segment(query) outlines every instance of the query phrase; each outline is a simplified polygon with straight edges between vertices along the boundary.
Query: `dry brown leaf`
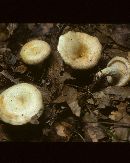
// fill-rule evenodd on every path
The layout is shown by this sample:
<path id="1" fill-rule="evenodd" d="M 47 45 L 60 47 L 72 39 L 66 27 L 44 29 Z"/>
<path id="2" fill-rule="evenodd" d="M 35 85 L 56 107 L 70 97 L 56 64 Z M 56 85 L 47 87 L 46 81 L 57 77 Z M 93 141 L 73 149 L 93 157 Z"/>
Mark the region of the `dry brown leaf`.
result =
<path id="1" fill-rule="evenodd" d="M 130 124 L 130 116 L 126 113 L 127 101 L 126 103 L 122 103 L 122 102 L 117 106 L 118 110 L 119 111 L 111 112 L 111 115 L 109 115 L 109 118 L 113 120 L 123 124 L 123 123 L 126 124 Z M 113 140 L 117 141 L 123 141 L 128 139 L 129 135 L 129 130 L 128 128 L 120 127 L 114 127 L 114 129 L 113 129 L 117 137 L 117 138 Z"/>
<path id="2" fill-rule="evenodd" d="M 78 90 L 72 87 L 66 86 L 65 85 L 62 91 L 62 95 L 57 98 L 57 99 L 52 102 L 57 103 L 67 102 L 67 103 L 69 106 L 73 114 L 79 117 L 81 112 L 81 108 L 78 103 L 78 99 L 77 98 L 79 94 L 77 91 Z"/>
<path id="3" fill-rule="evenodd" d="M 102 92 L 96 93 L 94 94 L 94 98 L 95 98 L 97 102 L 96 101 L 96 105 L 98 105 L 98 108 L 105 108 L 105 107 L 110 105 L 110 99 L 109 95 L 105 95 L 104 92 L 100 91 Z"/>
<path id="4" fill-rule="evenodd" d="M 63 82 L 69 79 L 76 79 L 69 74 L 70 73 L 64 72 L 62 76 L 60 76 L 60 82 L 63 83 L 65 83 Z"/>
<path id="5" fill-rule="evenodd" d="M 74 101 L 70 103 L 68 103 L 68 104 L 71 109 L 71 111 L 74 112 L 72 113 L 78 117 L 80 117 L 81 109 L 82 108 L 78 105 L 78 101 Z"/>
<path id="6" fill-rule="evenodd" d="M 36 23 L 28 23 L 27 25 L 29 29 L 30 30 L 34 30 L 35 29 Z"/>
<path id="7" fill-rule="evenodd" d="M 126 122 L 126 120 L 129 124 L 130 122 L 129 116 L 130 117 L 126 112 L 126 108 L 128 104 L 127 102 L 125 103 L 121 102 L 119 103 L 121 104 L 117 105 L 118 111 L 112 111 L 110 116 L 109 114 L 109 118 L 115 121 Z"/>
<path id="8" fill-rule="evenodd" d="M 27 67 L 25 65 L 21 65 L 15 68 L 15 72 L 21 73 L 22 74 L 26 72 L 27 71 Z"/>
<path id="9" fill-rule="evenodd" d="M 104 138 L 105 136 L 105 135 L 103 131 L 99 126 L 97 117 L 91 112 L 92 113 L 86 112 L 83 118 L 83 120 L 86 124 L 84 128 L 85 133 L 85 137 L 89 137 L 87 135 L 87 133 L 93 142 L 98 142 L 99 140 Z"/>
<path id="10" fill-rule="evenodd" d="M 110 116 L 109 114 L 109 118 L 112 120 L 117 121 L 121 120 L 122 116 L 123 117 L 122 113 L 121 113 L 117 111 L 113 111 L 113 113 L 112 111 Z"/>
<path id="11" fill-rule="evenodd" d="M 73 88 L 74 87 L 67 86 L 65 85 L 63 89 L 62 93 L 66 98 L 67 102 L 70 103 L 73 101 L 75 101 L 76 97 L 77 99 L 78 94 L 77 89 Z"/>
<path id="12" fill-rule="evenodd" d="M 53 28 L 54 24 L 53 26 L 53 23 L 40 23 L 41 25 L 43 35 L 44 34 L 48 33 L 49 31 L 50 33 L 50 29 Z"/>
<path id="13" fill-rule="evenodd" d="M 9 37 L 9 33 L 8 32 L 6 23 L 0 23 L 0 42 L 6 41 Z"/>
<path id="14" fill-rule="evenodd" d="M 53 28 L 54 24 L 53 26 L 53 23 L 28 23 L 27 25 L 30 30 L 36 35 L 38 34 L 39 35 L 44 35 L 50 32 L 50 29 Z"/>
<path id="15" fill-rule="evenodd" d="M 105 136 L 105 135 L 102 129 L 98 127 L 95 127 L 89 126 L 87 130 L 89 135 L 93 142 L 98 142 L 99 140 L 104 138 Z"/>
<path id="16" fill-rule="evenodd" d="M 56 126 L 57 134 L 58 135 L 64 137 L 66 137 L 64 126 L 60 125 L 58 125 Z"/>
<path id="17" fill-rule="evenodd" d="M 130 98 L 130 87 L 122 87 L 114 86 L 110 86 L 108 87 L 102 91 L 106 94 L 111 95 L 121 96 L 124 100 L 124 98 Z"/>
<path id="18" fill-rule="evenodd" d="M 128 128 L 124 128 L 118 127 L 120 128 L 114 128 L 114 130 L 118 140 L 116 141 L 123 141 L 128 140 Z"/>
<path id="19" fill-rule="evenodd" d="M 128 23 L 127 25 L 123 24 L 121 25 L 115 25 L 115 27 L 112 32 L 112 35 L 111 36 L 114 41 L 118 44 L 125 47 L 130 48 L 130 26 Z"/>
<path id="20" fill-rule="evenodd" d="M 98 105 L 97 106 L 97 108 L 105 108 L 105 107 L 110 105 L 110 99 L 109 95 L 104 94 L 104 92 L 102 91 L 94 93 L 93 92 L 93 97 L 95 100 L 95 101 L 91 98 L 86 101 L 90 104 Z"/>
<path id="21" fill-rule="evenodd" d="M 12 35 L 18 26 L 18 24 L 16 23 L 9 23 L 7 27 L 8 33 L 9 31 L 9 36 Z"/>
<path id="22" fill-rule="evenodd" d="M 100 24 L 97 28 L 101 33 L 106 35 L 107 36 L 111 37 L 116 43 L 117 44 L 127 48 L 130 48 L 130 25 L 128 24 L 114 24 L 116 25 L 108 24 Z"/>
<path id="23" fill-rule="evenodd" d="M 96 116 L 91 112 L 92 113 L 86 112 L 83 118 L 83 120 L 85 123 L 89 123 L 89 121 L 92 125 L 93 123 L 91 122 L 94 122 L 95 125 L 95 122 L 99 121 L 98 120 Z"/>
<path id="24" fill-rule="evenodd" d="M 71 110 L 73 113 L 74 114 L 79 117 L 81 112 L 81 108 L 78 103 L 78 98 L 77 100 L 78 94 L 77 89 L 67 86 L 65 86 L 63 90 L 63 94 L 67 103 L 71 109 Z"/>
<path id="25" fill-rule="evenodd" d="M 1 123 L 0 128 L 0 141 L 5 141 L 6 140 L 7 142 L 8 138 L 3 129 L 3 125 Z"/>
<path id="26" fill-rule="evenodd" d="M 116 56 L 123 57 L 127 58 L 128 53 L 124 51 L 119 49 L 120 48 L 115 45 L 115 47 L 107 49 L 104 50 L 104 53 L 108 55 L 106 56 L 109 56 L 109 60 Z"/>
<path id="27" fill-rule="evenodd" d="M 33 119 L 33 117 L 30 122 L 32 124 L 39 124 L 39 121 L 37 119 Z"/>
<path id="28" fill-rule="evenodd" d="M 58 123 L 55 125 L 56 127 L 55 126 L 56 130 L 58 136 L 59 134 L 59 136 L 67 138 L 69 140 L 71 136 L 71 133 L 72 125 L 68 123 L 64 122 L 59 122 L 61 123 Z"/>
<path id="29" fill-rule="evenodd" d="M 110 86 L 106 88 L 101 91 L 93 93 L 93 98 L 87 99 L 87 101 L 88 103 L 93 105 L 97 105 L 97 108 L 105 108 L 107 106 L 112 106 L 112 101 L 123 101 L 127 98 L 128 100 L 130 97 L 130 88 L 128 87 L 122 87 L 114 86 Z"/>
<path id="30" fill-rule="evenodd" d="M 54 103 L 62 103 L 66 101 L 64 95 L 60 95 L 57 99 L 52 102 Z"/>

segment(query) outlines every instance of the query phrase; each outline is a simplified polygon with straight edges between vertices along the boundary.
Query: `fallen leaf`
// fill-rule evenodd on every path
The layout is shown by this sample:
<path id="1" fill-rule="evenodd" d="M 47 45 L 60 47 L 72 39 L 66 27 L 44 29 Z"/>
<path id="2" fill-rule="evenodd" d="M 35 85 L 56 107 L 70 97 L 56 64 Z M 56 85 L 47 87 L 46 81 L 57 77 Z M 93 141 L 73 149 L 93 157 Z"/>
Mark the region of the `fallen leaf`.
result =
<path id="1" fill-rule="evenodd" d="M 43 35 L 44 34 L 49 33 L 51 28 L 53 28 L 54 24 L 53 26 L 53 23 L 40 23 L 42 30 Z"/>
<path id="2" fill-rule="evenodd" d="M 3 125 L 1 123 L 0 125 L 0 141 L 7 141 L 8 139 L 8 138 L 3 129 Z"/>
<path id="3" fill-rule="evenodd" d="M 128 132 L 129 134 L 128 128 L 117 127 L 115 128 L 114 129 L 115 133 L 117 137 L 116 136 L 116 141 L 127 141 L 128 139 Z M 114 140 L 115 140 L 115 139 L 114 138 Z"/>
<path id="4" fill-rule="evenodd" d="M 66 101 L 66 100 L 64 95 L 60 95 L 57 99 L 52 102 L 55 103 L 62 103 Z"/>
<path id="5" fill-rule="evenodd" d="M 122 102 L 117 106 L 118 110 L 119 111 L 111 112 L 111 115 L 109 115 L 109 118 L 113 120 L 122 124 L 123 125 L 124 123 L 125 125 L 128 124 L 129 126 L 130 122 L 130 117 L 126 112 L 127 103 L 122 103 Z M 118 127 L 115 125 L 114 124 L 113 129 L 117 137 L 117 138 L 113 140 L 117 141 L 121 141 L 128 140 L 129 135 L 130 136 L 129 132 L 129 128 L 126 127 L 125 129 L 123 126 L 122 127 Z"/>
<path id="6" fill-rule="evenodd" d="M 99 140 L 104 138 L 105 136 L 104 132 L 103 132 L 102 128 L 99 127 L 98 120 L 96 116 L 91 112 L 92 113 L 86 112 L 83 118 L 83 120 L 85 123 L 84 132 L 85 130 L 85 137 L 88 137 L 89 134 L 89 136 L 93 142 L 98 142 Z"/>
<path id="7" fill-rule="evenodd" d="M 58 135 L 64 137 L 66 137 L 65 131 L 63 130 L 65 130 L 64 127 L 65 126 L 59 125 L 56 126 L 57 134 Z"/>
<path id="8" fill-rule="evenodd" d="M 28 23 L 27 25 L 29 29 L 30 30 L 34 30 L 35 29 L 36 23 Z"/>
<path id="9" fill-rule="evenodd" d="M 124 51 L 119 49 L 119 47 L 112 47 L 110 48 L 106 48 L 104 51 L 104 52 L 107 56 L 108 57 L 109 57 L 108 63 L 113 57 L 115 57 L 117 56 L 127 58 L 128 53 Z"/>
<path id="10" fill-rule="evenodd" d="M 91 98 L 87 100 L 88 103 L 94 105 L 95 103 L 93 99 Z"/>
<path id="11" fill-rule="evenodd" d="M 120 102 L 130 98 L 130 88 L 128 87 L 122 87 L 114 86 L 110 86 L 106 88 L 101 91 L 93 93 L 92 96 L 93 94 L 93 98 L 86 99 L 88 100 L 86 101 L 90 104 L 98 106 L 96 107 L 99 108 L 106 108 L 106 106 L 110 106 L 114 105 L 111 103 L 115 101 L 120 101 Z"/>
<path id="12" fill-rule="evenodd" d="M 62 137 L 65 137 L 67 140 L 68 141 L 72 135 L 72 127 L 74 127 L 70 124 L 66 122 L 62 121 L 62 122 L 57 123 L 56 122 L 55 127 L 57 134 L 58 135 Z"/>
<path id="13" fill-rule="evenodd" d="M 21 73 L 22 74 L 26 72 L 27 71 L 27 67 L 25 65 L 21 65 L 15 68 L 15 72 Z"/>
<path id="14" fill-rule="evenodd" d="M 123 99 L 126 98 L 130 98 L 130 87 L 124 87 L 114 86 L 110 86 L 108 87 L 102 91 L 105 92 L 103 93 L 110 95 L 114 95 L 122 97 Z"/>
<path id="15" fill-rule="evenodd" d="M 96 103 L 94 104 L 98 105 L 98 108 L 105 108 L 105 107 L 110 105 L 110 99 L 109 95 L 104 94 L 104 93 L 102 90 L 101 92 L 95 93 L 94 92 L 93 96 L 96 100 Z"/>
<path id="16" fill-rule="evenodd" d="M 97 108 L 105 108 L 105 107 L 110 105 L 110 99 L 109 95 L 107 95 L 102 91 L 98 92 L 93 93 L 93 100 L 92 98 L 88 99 L 87 100 L 88 103 L 93 105 L 97 105 Z"/>
<path id="17" fill-rule="evenodd" d="M 18 26 L 18 24 L 16 23 L 9 23 L 7 27 L 8 33 L 9 31 L 9 36 L 11 36 L 14 32 Z"/>
<path id="18" fill-rule="evenodd" d="M 98 142 L 99 140 L 104 138 L 105 136 L 105 135 L 102 129 L 98 127 L 95 127 L 89 126 L 87 129 L 89 135 L 92 140 L 92 142 Z"/>
<path id="19" fill-rule="evenodd" d="M 68 104 L 72 111 L 74 115 L 77 115 L 75 116 L 80 117 L 81 112 L 81 108 L 78 104 L 78 101 L 74 101 L 70 103 L 68 103 Z"/>
<path id="20" fill-rule="evenodd" d="M 127 48 L 130 48 L 130 25 L 128 24 L 114 24 L 116 25 L 108 24 L 99 24 L 101 25 L 97 26 L 97 28 L 101 33 L 106 35 L 107 36 L 108 36 L 113 39 L 116 43 L 117 44 Z"/>
<path id="21" fill-rule="evenodd" d="M 62 93 L 57 99 L 52 102 L 57 103 L 67 102 L 67 103 L 69 106 L 73 114 L 79 117 L 81 112 L 81 108 L 78 103 L 78 99 L 77 99 L 79 94 L 75 88 L 71 87 L 65 85 L 62 91 Z"/>
<path id="22" fill-rule="evenodd" d="M 121 120 L 122 116 L 123 117 L 122 113 L 121 113 L 117 111 L 113 111 L 113 113 L 112 111 L 110 116 L 109 114 L 109 118 L 112 120 L 117 121 Z"/>
<path id="23" fill-rule="evenodd" d="M 6 41 L 9 37 L 9 34 L 7 28 L 7 24 L 5 23 L 0 23 L 0 41 L 2 42 Z"/>
<path id="24" fill-rule="evenodd" d="M 60 79 L 59 79 L 61 83 L 64 83 L 66 80 L 71 79 L 76 79 L 69 74 L 70 73 L 64 72 L 62 76 L 60 76 Z"/>
<path id="25" fill-rule="evenodd" d="M 30 31 L 31 30 L 34 36 L 35 35 L 36 36 L 37 35 L 41 36 L 42 35 L 48 34 L 53 27 L 54 26 L 53 23 L 28 23 L 27 25 Z"/>
<path id="26" fill-rule="evenodd" d="M 4 57 L 4 61 L 5 61 L 7 65 L 11 65 L 14 66 L 17 61 L 17 56 L 15 56 L 14 53 L 13 55 L 11 51 L 7 53 L 6 54 Z"/>
<path id="27" fill-rule="evenodd" d="M 91 112 L 92 113 L 86 112 L 83 118 L 83 120 L 85 123 L 89 123 L 89 122 L 93 124 L 93 125 L 95 125 L 95 122 L 99 121 L 98 120 L 96 116 Z M 94 122 L 94 123 L 93 123 L 93 122 Z"/>
<path id="28" fill-rule="evenodd" d="M 112 35 L 111 36 L 114 41 L 118 44 L 127 48 L 130 48 L 130 26 L 128 23 L 127 25 L 123 24 L 121 25 L 117 25 L 113 26 L 115 27 L 112 32 Z"/>

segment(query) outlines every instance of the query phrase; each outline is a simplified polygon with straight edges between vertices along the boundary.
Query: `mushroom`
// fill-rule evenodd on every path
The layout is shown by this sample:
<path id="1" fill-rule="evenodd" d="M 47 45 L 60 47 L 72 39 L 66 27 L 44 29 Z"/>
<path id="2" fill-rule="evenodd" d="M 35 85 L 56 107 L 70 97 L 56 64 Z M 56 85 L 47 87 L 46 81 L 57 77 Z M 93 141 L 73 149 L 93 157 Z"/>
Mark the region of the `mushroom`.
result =
<path id="1" fill-rule="evenodd" d="M 20 56 L 24 63 L 32 65 L 35 65 L 40 63 L 44 61 L 49 55 L 51 51 L 51 49 L 50 45 L 46 42 L 42 40 L 34 40 L 30 41 L 23 46 L 20 52 Z"/>
<path id="2" fill-rule="evenodd" d="M 115 57 L 111 60 L 110 61 L 105 69 L 102 70 L 97 73 L 96 76 L 97 79 L 103 77 L 107 76 L 107 80 L 109 83 L 113 83 L 117 86 L 123 86 L 127 84 L 130 79 L 130 64 L 127 59 L 126 59 L 122 57 L 117 57 L 119 56 Z"/>
<path id="3" fill-rule="evenodd" d="M 74 69 L 89 69 L 95 66 L 98 62 L 101 57 L 101 52 L 102 46 L 99 41 L 97 37 L 94 37 L 89 35 L 85 33 L 70 31 L 69 32 L 65 34 L 60 36 L 57 48 L 61 56 L 65 63 L 69 65 Z"/>
<path id="4" fill-rule="evenodd" d="M 30 84 L 26 83 L 20 83 L 9 88 L 0 94 L 0 119 L 6 123 L 8 123 L 14 125 L 22 125 L 27 123 L 31 121 L 32 118 L 36 116 L 39 117 L 42 113 L 44 108 L 43 103 L 41 92 L 34 86 Z"/>

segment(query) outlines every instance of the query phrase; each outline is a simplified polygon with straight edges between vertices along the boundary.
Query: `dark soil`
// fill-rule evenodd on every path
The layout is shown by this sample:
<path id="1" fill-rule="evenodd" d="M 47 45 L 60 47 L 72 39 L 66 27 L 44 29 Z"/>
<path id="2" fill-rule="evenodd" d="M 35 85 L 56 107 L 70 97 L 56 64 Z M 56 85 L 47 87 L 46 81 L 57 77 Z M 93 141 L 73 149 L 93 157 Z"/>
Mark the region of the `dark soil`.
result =
<path id="1" fill-rule="evenodd" d="M 35 141 L 42 142 L 40 141 L 55 142 L 59 141 L 68 142 L 93 142 L 130 141 L 130 129 L 129 131 L 130 123 L 130 84 L 124 87 L 109 86 L 105 77 L 96 83 L 95 78 L 95 74 L 100 70 L 106 67 L 107 63 L 115 56 L 121 56 L 127 58 L 130 50 L 130 24 L 70 24 L 36 23 L 25 24 L 9 23 L 10 24 L 2 23 L 0 26 L 0 86 L 1 92 L 6 89 L 15 84 L 22 82 L 30 83 L 38 87 L 38 89 L 42 92 L 45 108 L 42 116 L 37 121 L 32 124 L 28 124 L 20 126 L 13 126 L 0 121 L 0 141 L 28 141 L 30 142 Z M 60 35 L 72 30 L 87 33 L 98 38 L 102 45 L 102 57 L 97 66 L 90 70 L 84 71 L 74 70 L 63 62 L 57 50 L 58 39 Z M 30 66 L 26 65 L 20 60 L 19 55 L 22 46 L 27 42 L 36 38 L 44 40 L 49 43 L 52 49 L 51 55 L 43 64 L 36 66 Z M 111 118 L 110 114 L 113 114 L 115 119 Z M 75 105 L 71 105 L 73 101 Z"/>

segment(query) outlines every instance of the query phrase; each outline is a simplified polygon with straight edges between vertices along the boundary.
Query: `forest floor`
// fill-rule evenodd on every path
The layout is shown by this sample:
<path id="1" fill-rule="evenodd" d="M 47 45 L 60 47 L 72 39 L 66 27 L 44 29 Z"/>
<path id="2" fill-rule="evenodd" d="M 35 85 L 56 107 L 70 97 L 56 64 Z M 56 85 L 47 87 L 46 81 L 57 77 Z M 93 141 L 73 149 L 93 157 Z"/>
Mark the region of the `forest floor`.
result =
<path id="1" fill-rule="evenodd" d="M 130 59 L 128 53 L 130 50 L 130 25 L 124 24 L 81 24 L 39 23 L 17 24 L 13 23 L 5 24 L 0 24 L 0 92 L 8 88 L 13 85 L 21 82 L 25 82 L 33 84 L 39 88 L 43 95 L 45 108 L 43 114 L 39 119 L 35 119 L 29 124 L 18 126 L 13 126 L 0 121 L 0 141 L 8 141 L 51 142 L 120 142 L 130 142 L 130 84 L 124 87 L 110 86 L 105 77 L 99 82 L 95 82 L 95 74 L 100 70 L 106 67 L 107 64 L 113 57 L 118 56 L 124 57 Z M 85 71 L 74 70 L 64 63 L 57 50 L 59 36 L 71 30 L 86 33 L 97 37 L 102 45 L 102 57 L 98 64 L 92 69 Z M 36 66 L 27 66 L 20 60 L 19 55 L 22 46 L 27 42 L 34 39 L 41 39 L 47 41 L 50 45 L 52 49 L 51 55 L 42 65 Z"/>

